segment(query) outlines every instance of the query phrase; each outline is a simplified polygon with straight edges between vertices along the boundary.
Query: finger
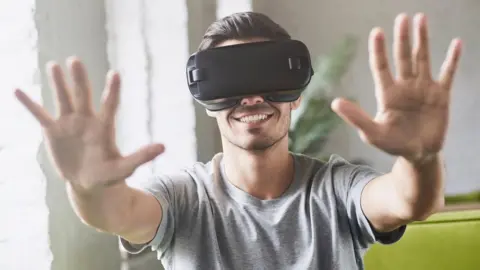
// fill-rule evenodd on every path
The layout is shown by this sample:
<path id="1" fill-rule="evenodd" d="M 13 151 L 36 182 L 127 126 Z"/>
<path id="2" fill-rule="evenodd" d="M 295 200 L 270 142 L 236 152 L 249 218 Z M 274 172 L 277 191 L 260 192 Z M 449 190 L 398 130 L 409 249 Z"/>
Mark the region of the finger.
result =
<path id="1" fill-rule="evenodd" d="M 345 121 L 349 124 L 358 129 L 363 140 L 370 143 L 377 137 L 378 129 L 376 124 L 366 112 L 357 105 L 351 102 L 344 99 L 335 99 L 332 103 L 332 110 L 336 113 Z"/>
<path id="2" fill-rule="evenodd" d="M 73 112 L 73 105 L 70 94 L 65 81 L 64 75 L 60 66 L 52 61 L 47 64 L 47 71 L 49 79 L 49 84 L 52 89 L 55 89 L 56 97 L 56 107 L 60 115 L 65 115 Z"/>
<path id="3" fill-rule="evenodd" d="M 393 79 L 390 71 L 386 51 L 384 35 L 381 29 L 376 28 L 371 31 L 369 42 L 369 61 L 371 70 L 377 89 L 384 89 L 389 87 L 393 83 Z"/>
<path id="4" fill-rule="evenodd" d="M 409 20 L 407 14 L 401 14 L 395 19 L 394 36 L 394 47 L 393 45 L 394 53 L 394 59 L 398 77 L 404 79 L 410 78 L 413 74 L 411 48 L 409 34 Z"/>
<path id="5" fill-rule="evenodd" d="M 461 53 L 462 45 L 461 41 L 458 39 L 454 39 L 451 43 L 445 60 L 442 65 L 439 78 L 440 83 L 443 88 L 449 91 L 452 86 L 454 76 L 457 69 Z"/>
<path id="6" fill-rule="evenodd" d="M 41 125 L 41 126 L 45 128 L 49 128 L 54 122 L 54 120 L 44 108 L 37 103 L 33 101 L 22 91 L 18 89 L 14 91 L 16 97 L 27 109 L 37 120 Z"/>
<path id="7" fill-rule="evenodd" d="M 417 75 L 426 78 L 431 78 L 430 62 L 429 49 L 428 35 L 426 17 L 424 14 L 417 14 L 414 19 L 415 31 L 414 29 L 415 37 L 415 41 L 414 56 L 414 61 L 415 61 L 414 65 L 415 71 Z"/>
<path id="8" fill-rule="evenodd" d="M 85 114 L 91 114 L 93 111 L 91 100 L 91 89 L 86 70 L 84 66 L 80 60 L 76 57 L 71 57 L 66 61 L 73 79 L 74 88 L 73 86 L 74 98 L 73 97 L 75 108 L 78 112 Z"/>
<path id="9" fill-rule="evenodd" d="M 114 122 L 116 112 L 119 104 L 120 94 L 120 83 L 121 85 L 120 77 L 118 73 L 111 70 L 107 75 L 106 85 L 104 90 L 103 97 L 104 97 L 100 111 L 100 117 L 106 122 L 110 124 Z"/>
<path id="10" fill-rule="evenodd" d="M 164 152 L 165 148 L 163 144 L 153 144 L 155 145 L 150 145 L 143 148 L 139 150 L 134 153 L 127 156 L 120 160 L 116 166 L 116 171 L 122 176 L 118 178 L 125 178 L 129 176 L 139 167 L 147 162 L 151 161 Z"/>

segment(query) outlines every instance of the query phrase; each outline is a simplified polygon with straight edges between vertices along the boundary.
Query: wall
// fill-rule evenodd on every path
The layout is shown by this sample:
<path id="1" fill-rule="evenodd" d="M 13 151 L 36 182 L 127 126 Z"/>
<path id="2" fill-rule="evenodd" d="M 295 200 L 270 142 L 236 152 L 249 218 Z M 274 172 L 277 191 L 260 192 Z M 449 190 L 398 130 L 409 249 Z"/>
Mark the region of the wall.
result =
<path id="1" fill-rule="evenodd" d="M 376 107 L 373 91 L 371 75 L 368 65 L 367 42 L 368 34 L 372 27 L 379 26 L 385 28 L 388 45 L 392 42 L 393 21 L 398 12 L 406 12 L 411 15 L 418 11 L 426 13 L 429 18 L 431 55 L 434 72 L 438 71 L 451 39 L 458 36 L 464 40 L 464 53 L 454 85 L 450 128 L 445 149 L 447 173 L 446 193 L 468 192 L 475 189 L 480 189 L 480 181 L 476 178 L 480 171 L 478 152 L 480 148 L 480 122 L 477 117 L 480 113 L 480 94 L 479 90 L 480 78 L 479 60 L 480 56 L 480 37 L 478 33 L 480 2 L 471 0 L 451 1 L 447 0 L 403 1 L 390 1 L 368 0 L 361 1 L 345 0 L 303 0 L 299 1 L 281 0 L 273 1 L 261 0 L 254 2 L 253 10 L 265 13 L 286 28 L 296 38 L 305 41 L 313 56 L 326 53 L 347 34 L 356 34 L 360 39 L 358 55 L 338 92 L 338 96 L 353 96 L 369 114 L 374 115 Z M 361 142 L 356 133 L 350 127 L 341 127 L 333 135 L 327 147 L 327 151 L 339 153 L 347 158 L 363 157 L 372 163 L 376 168 L 385 171 L 391 167 L 393 158 Z"/>

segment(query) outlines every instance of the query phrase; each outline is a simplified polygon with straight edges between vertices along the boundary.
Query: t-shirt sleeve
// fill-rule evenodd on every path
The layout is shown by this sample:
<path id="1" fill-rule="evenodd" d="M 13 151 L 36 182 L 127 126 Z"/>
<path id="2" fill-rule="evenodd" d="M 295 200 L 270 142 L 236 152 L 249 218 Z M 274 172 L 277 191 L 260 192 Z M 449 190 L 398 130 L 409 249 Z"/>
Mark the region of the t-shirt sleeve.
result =
<path id="1" fill-rule="evenodd" d="M 175 231 L 175 212 L 178 207 L 176 202 L 178 189 L 181 189 L 190 182 L 190 176 L 187 172 L 174 175 L 164 175 L 155 177 L 147 181 L 137 183 L 133 186 L 141 190 L 151 194 L 155 197 L 162 208 L 162 218 L 153 239 L 149 242 L 144 244 L 133 244 L 120 237 L 119 239 L 121 247 L 126 251 L 133 254 L 137 254 L 149 247 L 154 251 L 158 252 L 160 257 L 164 254 L 167 249 L 170 248 Z"/>
<path id="2" fill-rule="evenodd" d="M 337 199 L 342 207 L 345 209 L 354 240 L 360 248 L 366 248 L 370 245 L 376 242 L 383 244 L 392 244 L 398 241 L 404 234 L 407 225 L 402 226 L 393 231 L 384 233 L 377 232 L 366 217 L 361 206 L 361 199 L 362 193 L 365 187 L 369 182 L 377 177 L 383 174 L 368 166 L 362 165 L 355 165 L 348 162 L 344 159 L 338 156 L 332 156 L 329 163 L 332 165 L 333 178 Z"/>

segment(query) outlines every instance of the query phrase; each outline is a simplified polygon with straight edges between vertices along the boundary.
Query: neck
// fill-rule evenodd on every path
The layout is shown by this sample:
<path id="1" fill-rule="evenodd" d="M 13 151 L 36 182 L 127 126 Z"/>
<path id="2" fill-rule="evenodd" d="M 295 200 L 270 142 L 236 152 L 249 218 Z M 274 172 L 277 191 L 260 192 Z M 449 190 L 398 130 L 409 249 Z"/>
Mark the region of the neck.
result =
<path id="1" fill-rule="evenodd" d="M 288 150 L 288 138 L 284 138 L 273 146 L 263 151 L 248 151 L 237 147 L 228 143 L 228 146 L 224 144 L 223 160 L 228 181 L 234 185 L 255 197 L 262 199 L 273 199 L 282 195 L 290 185 L 294 178 L 294 168 L 293 159 Z"/>

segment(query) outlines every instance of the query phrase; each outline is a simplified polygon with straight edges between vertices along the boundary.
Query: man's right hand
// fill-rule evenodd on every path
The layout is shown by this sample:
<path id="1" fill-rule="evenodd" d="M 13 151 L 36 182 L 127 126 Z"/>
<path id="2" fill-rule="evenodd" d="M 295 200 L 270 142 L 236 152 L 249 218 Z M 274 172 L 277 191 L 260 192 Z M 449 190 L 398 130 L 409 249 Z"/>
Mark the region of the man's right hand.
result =
<path id="1" fill-rule="evenodd" d="M 132 243 L 146 243 L 154 237 L 158 226 L 162 218 L 162 209 L 156 198 L 149 193 L 129 187 L 125 181 L 140 165 L 152 160 L 164 151 L 164 146 L 160 144 L 150 145 L 128 156 L 121 156 L 115 141 L 115 115 L 119 102 L 120 77 L 115 71 L 108 74 L 101 107 L 98 112 L 94 111 L 92 104 L 90 84 L 83 64 L 76 58 L 72 57 L 66 62 L 73 80 L 73 87 L 68 87 L 59 64 L 52 63 L 48 64 L 48 74 L 51 87 L 55 89 L 57 99 L 57 117 L 53 118 L 47 111 L 38 104 L 34 102 L 21 90 L 16 90 L 16 97 L 33 115 L 43 127 L 48 151 L 58 172 L 67 183 L 67 189 L 72 206 L 79 217 L 83 222 L 99 230 L 119 235 Z"/>
<path id="2" fill-rule="evenodd" d="M 148 146 L 128 156 L 121 156 L 115 141 L 115 116 L 119 101 L 120 77 L 115 71 L 108 74 L 101 107 L 99 111 L 95 112 L 92 105 L 91 88 L 85 68 L 79 59 L 73 57 L 67 60 L 67 65 L 72 77 L 73 87 L 68 87 L 62 70 L 58 64 L 49 63 L 47 67 L 50 84 L 56 93 L 57 109 L 57 119 L 53 118 L 46 110 L 32 100 L 21 90 L 16 90 L 16 97 L 34 116 L 43 127 L 49 152 L 59 173 L 72 187 L 78 193 L 89 193 L 101 188 L 114 185 L 123 181 L 133 173 L 137 167 L 153 159 L 164 151 L 164 146 L 160 144 Z"/>

